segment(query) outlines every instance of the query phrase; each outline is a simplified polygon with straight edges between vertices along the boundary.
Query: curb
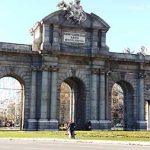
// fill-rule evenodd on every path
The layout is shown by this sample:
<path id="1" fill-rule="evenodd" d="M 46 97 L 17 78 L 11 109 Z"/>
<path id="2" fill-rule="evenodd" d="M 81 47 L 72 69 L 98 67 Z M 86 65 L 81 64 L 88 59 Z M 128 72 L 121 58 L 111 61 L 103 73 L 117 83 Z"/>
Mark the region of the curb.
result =
<path id="1" fill-rule="evenodd" d="M 0 140 L 19 140 L 34 141 L 44 141 L 57 142 L 72 143 L 76 143 L 91 144 L 115 144 L 113 145 L 117 144 L 130 145 L 146 146 L 150 146 L 150 142 L 146 142 L 130 141 L 121 141 L 105 140 L 88 140 L 72 139 L 59 139 L 55 138 L 57 139 L 53 138 L 0 138 Z"/>

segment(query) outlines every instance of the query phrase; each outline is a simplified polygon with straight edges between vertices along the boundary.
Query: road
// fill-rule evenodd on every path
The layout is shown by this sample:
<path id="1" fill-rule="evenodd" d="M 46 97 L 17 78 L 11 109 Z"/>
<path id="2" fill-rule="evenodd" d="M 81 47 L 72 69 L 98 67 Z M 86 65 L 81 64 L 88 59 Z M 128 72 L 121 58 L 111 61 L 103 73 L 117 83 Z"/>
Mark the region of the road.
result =
<path id="1" fill-rule="evenodd" d="M 112 143 L 114 144 L 98 143 L 91 143 L 73 142 L 64 142 L 60 141 L 44 140 L 18 140 L 0 139 L 0 150 L 136 150 L 149 150 L 150 148 L 150 146 L 144 146 L 132 145 L 118 144 Z"/>

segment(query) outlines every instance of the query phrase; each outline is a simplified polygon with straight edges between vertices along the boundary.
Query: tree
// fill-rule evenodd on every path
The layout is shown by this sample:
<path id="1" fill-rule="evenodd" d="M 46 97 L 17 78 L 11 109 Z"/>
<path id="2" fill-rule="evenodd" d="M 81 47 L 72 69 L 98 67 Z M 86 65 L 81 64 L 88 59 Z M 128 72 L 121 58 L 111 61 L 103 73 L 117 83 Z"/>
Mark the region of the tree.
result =
<path id="1" fill-rule="evenodd" d="M 114 84 L 112 91 L 112 109 L 111 107 L 112 115 L 112 125 L 113 127 L 117 125 L 117 124 L 121 124 L 119 125 L 123 126 L 124 107 L 123 96 L 123 92 L 121 88 L 118 84 Z"/>

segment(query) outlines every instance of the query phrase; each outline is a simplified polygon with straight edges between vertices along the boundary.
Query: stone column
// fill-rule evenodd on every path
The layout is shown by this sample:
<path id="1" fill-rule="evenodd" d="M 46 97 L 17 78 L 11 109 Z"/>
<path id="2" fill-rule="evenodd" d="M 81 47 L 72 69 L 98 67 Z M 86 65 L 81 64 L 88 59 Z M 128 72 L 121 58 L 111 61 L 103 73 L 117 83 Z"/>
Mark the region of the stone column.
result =
<path id="1" fill-rule="evenodd" d="M 100 129 L 110 129 L 111 122 L 108 120 L 107 121 L 106 112 L 107 96 L 106 96 L 108 91 L 106 91 L 107 82 L 108 82 L 106 78 L 108 77 L 105 75 L 105 72 L 101 72 L 100 75 L 100 97 L 99 102 L 100 100 L 99 105 L 100 103 L 99 112 L 99 117 L 100 121 L 99 119 L 100 125 Z"/>
<path id="2" fill-rule="evenodd" d="M 137 125 L 139 130 L 145 130 L 147 125 L 146 126 L 145 115 L 145 107 L 144 92 L 144 74 L 143 73 L 139 73 L 139 77 L 138 80 L 139 84 L 138 89 L 139 97 L 138 106 L 138 110 L 139 120 L 137 121 Z"/>
<path id="3" fill-rule="evenodd" d="M 105 74 L 106 73 L 102 72 L 100 74 L 100 115 L 99 113 L 100 120 L 105 120 L 105 106 L 106 108 L 105 103 Z"/>
<path id="4" fill-rule="evenodd" d="M 109 113 L 110 109 L 109 111 L 109 76 L 111 75 L 111 71 L 108 71 L 105 76 L 105 80 L 106 92 L 105 90 L 106 94 L 105 97 L 106 95 L 105 99 L 106 97 L 106 102 L 105 103 L 106 107 L 104 108 L 106 108 L 105 113 L 106 111 L 106 117 L 105 115 L 106 119 L 105 117 L 106 121 L 105 119 L 107 126 L 106 128 L 109 130 L 111 130 L 111 121 L 109 115 L 110 111 Z"/>
<path id="5" fill-rule="evenodd" d="M 55 50 L 59 51 L 60 49 L 60 39 L 59 41 L 60 38 L 59 33 L 60 35 L 59 30 L 59 26 L 58 25 L 54 25 L 53 30 L 53 41 L 52 46 L 53 50 Z"/>
<path id="6" fill-rule="evenodd" d="M 41 108 L 40 113 L 39 126 L 39 130 L 45 130 L 49 129 L 49 122 L 47 118 L 48 114 L 47 107 L 48 109 L 48 86 L 51 86 L 47 83 L 49 83 L 48 80 L 48 73 L 49 75 L 48 71 L 48 68 L 44 67 L 41 69 L 43 69 L 42 74 L 42 78 L 41 93 Z"/>
<path id="7" fill-rule="evenodd" d="M 106 77 L 105 75 L 106 81 L 105 79 L 106 85 L 105 83 L 106 89 L 106 118 L 107 120 L 110 119 L 109 114 L 109 106 L 108 108 L 109 102 L 109 82 L 108 84 L 109 80 L 109 76 L 111 72 L 109 71 L 107 72 L 106 73 Z"/>
<path id="8" fill-rule="evenodd" d="M 58 130 L 58 126 L 57 113 L 57 70 L 59 70 L 55 67 L 53 67 L 52 70 L 51 86 L 51 110 L 50 119 L 51 117 L 50 122 L 50 129 L 53 129 Z"/>
<path id="9" fill-rule="evenodd" d="M 150 102 L 148 102 L 148 123 L 147 128 L 150 132 Z"/>
<path id="10" fill-rule="evenodd" d="M 144 107 L 144 75 L 140 75 L 139 78 L 139 111 L 140 109 L 139 114 L 139 120 L 142 120 L 143 121 L 145 117 L 144 114 L 145 114 L 144 111 L 145 110 Z"/>
<path id="11" fill-rule="evenodd" d="M 97 94 L 98 90 L 98 77 L 99 69 L 93 69 L 92 72 L 92 78 L 91 82 L 92 82 L 91 86 L 92 84 L 91 91 L 92 89 L 91 94 L 91 119 L 92 129 L 99 129 L 98 113 L 98 98 L 97 100 L 98 96 L 98 92 Z"/>
<path id="12" fill-rule="evenodd" d="M 41 46 L 41 50 L 49 50 L 51 48 L 50 39 L 50 35 L 49 31 L 50 29 L 49 25 L 45 24 L 43 24 L 43 33 L 42 38 L 43 36 L 42 40 L 43 39 Z"/>
<path id="13" fill-rule="evenodd" d="M 31 94 L 30 109 L 30 119 L 28 119 L 28 130 L 36 130 L 37 129 L 37 125 L 36 112 L 36 81 L 37 83 L 36 78 L 36 68 L 32 68 L 32 72 L 31 87 Z"/>

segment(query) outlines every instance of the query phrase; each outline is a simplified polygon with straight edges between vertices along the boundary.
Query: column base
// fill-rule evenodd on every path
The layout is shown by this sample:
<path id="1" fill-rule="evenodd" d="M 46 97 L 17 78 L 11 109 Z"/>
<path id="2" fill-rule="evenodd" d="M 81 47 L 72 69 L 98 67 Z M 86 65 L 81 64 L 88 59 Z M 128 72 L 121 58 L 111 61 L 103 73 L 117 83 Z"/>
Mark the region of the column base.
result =
<path id="1" fill-rule="evenodd" d="M 147 121 L 137 121 L 136 125 L 137 123 L 137 130 L 147 130 Z"/>
<path id="2" fill-rule="evenodd" d="M 111 121 L 109 120 L 100 120 L 99 123 L 100 129 L 103 130 L 111 130 Z"/>
<path id="3" fill-rule="evenodd" d="M 35 119 L 28 119 L 28 126 L 27 130 L 29 130 L 36 131 L 38 127 L 38 121 Z"/>
<path id="4" fill-rule="evenodd" d="M 48 119 L 40 119 L 38 122 L 38 130 L 50 130 L 50 121 L 49 123 Z"/>
<path id="5" fill-rule="evenodd" d="M 97 120 L 90 120 L 91 124 L 91 126 L 92 130 L 99 130 L 99 121 Z"/>
<path id="6" fill-rule="evenodd" d="M 91 120 L 92 131 L 93 130 L 111 130 L 111 121 L 109 120 Z"/>
<path id="7" fill-rule="evenodd" d="M 54 119 L 51 119 L 50 122 L 50 129 L 53 130 L 58 130 L 58 120 Z"/>

